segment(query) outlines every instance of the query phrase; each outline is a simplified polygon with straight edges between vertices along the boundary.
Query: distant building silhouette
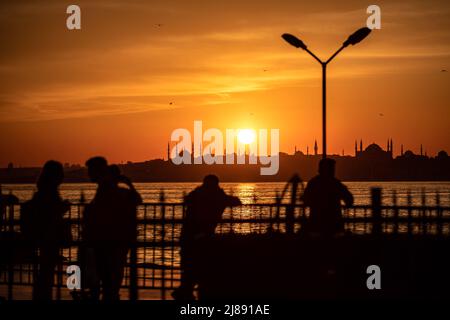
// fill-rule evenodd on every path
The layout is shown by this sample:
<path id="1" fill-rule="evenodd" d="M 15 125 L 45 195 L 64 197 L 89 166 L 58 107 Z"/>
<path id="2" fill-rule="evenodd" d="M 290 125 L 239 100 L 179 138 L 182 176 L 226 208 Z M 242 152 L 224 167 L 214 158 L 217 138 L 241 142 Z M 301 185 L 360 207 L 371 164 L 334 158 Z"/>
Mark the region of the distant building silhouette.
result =
<path id="1" fill-rule="evenodd" d="M 211 165 L 203 164 L 194 166 L 186 164 L 176 165 L 171 161 L 170 156 L 173 148 L 181 157 L 185 151 L 184 155 L 194 163 L 194 154 L 188 150 L 178 150 L 169 142 L 167 146 L 167 159 L 154 159 L 141 162 L 130 162 L 120 165 L 121 170 L 132 179 L 139 182 L 155 182 L 176 181 L 185 182 L 199 181 L 199 177 L 213 172 L 227 182 L 257 181 L 285 181 L 295 172 L 301 172 L 303 179 L 310 179 L 316 172 L 317 164 L 319 160 L 317 140 L 314 144 L 314 153 L 310 152 L 310 147 L 306 145 L 306 155 L 295 146 L 295 154 L 279 152 L 280 170 L 275 176 L 260 176 L 260 165 L 249 164 L 247 151 L 245 159 L 246 164 L 227 165 L 215 164 Z M 393 139 L 388 139 L 386 150 L 374 143 L 363 149 L 363 139 L 354 141 L 355 154 L 350 155 L 330 154 L 329 157 L 335 159 L 338 165 L 338 176 L 345 181 L 389 180 L 406 181 L 450 181 L 450 158 L 446 152 L 442 150 L 437 154 L 428 154 L 422 144 L 422 156 L 417 149 L 417 154 L 411 151 L 407 151 L 401 143 L 399 153 L 395 158 Z M 11 165 L 5 168 L 0 168 L 0 183 L 35 183 L 41 169 L 37 167 L 26 168 Z M 66 182 L 88 182 L 86 168 L 79 165 L 73 165 L 64 168 Z M 225 149 L 222 163 L 226 163 Z M 237 157 L 237 153 L 230 153 L 231 156 Z M 195 147 L 201 150 L 201 145 Z"/>
<path id="2" fill-rule="evenodd" d="M 440 151 L 439 151 L 436 158 L 440 160 L 445 160 L 449 158 L 448 153 L 446 151 L 442 150 Z"/>

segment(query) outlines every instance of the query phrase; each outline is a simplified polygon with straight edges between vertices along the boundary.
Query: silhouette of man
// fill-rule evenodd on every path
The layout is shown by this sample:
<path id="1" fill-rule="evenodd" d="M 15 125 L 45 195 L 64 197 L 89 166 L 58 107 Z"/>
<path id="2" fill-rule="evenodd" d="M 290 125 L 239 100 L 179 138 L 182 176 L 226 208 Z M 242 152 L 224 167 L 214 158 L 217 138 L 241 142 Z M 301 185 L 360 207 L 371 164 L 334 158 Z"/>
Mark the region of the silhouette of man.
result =
<path id="1" fill-rule="evenodd" d="M 194 257 L 197 253 L 195 244 L 200 240 L 203 240 L 214 235 L 215 229 L 222 218 L 222 215 L 226 207 L 242 205 L 238 197 L 227 195 L 219 185 L 219 180 L 217 176 L 213 175 L 208 175 L 204 177 L 203 184 L 192 191 L 185 197 L 186 213 L 180 238 L 180 242 L 181 250 L 180 254 L 181 258 L 181 266 L 182 274 L 180 287 L 171 294 L 177 300 L 194 300 L 193 292 L 196 282 L 195 270 L 193 270 Z"/>
<path id="2" fill-rule="evenodd" d="M 37 181 L 37 190 L 34 194 L 31 200 L 24 203 L 21 208 L 21 230 L 26 240 L 36 248 L 39 248 L 39 255 L 38 259 L 39 267 L 33 285 L 33 300 L 51 300 L 54 280 L 54 271 L 56 266 L 60 260 L 59 250 L 64 243 L 70 238 L 70 231 L 64 221 L 63 216 L 70 208 L 70 203 L 62 199 L 59 192 L 59 187 L 63 181 L 64 177 L 64 173 L 62 164 L 56 161 L 50 160 L 45 163 Z"/>
<path id="3" fill-rule="evenodd" d="M 326 158 L 320 161 L 319 166 L 319 174 L 311 179 L 306 186 L 303 197 L 305 205 L 310 206 L 310 216 L 306 226 L 306 230 L 311 233 L 317 233 L 323 235 L 333 235 L 344 231 L 344 227 L 342 219 L 341 206 L 341 201 L 344 201 L 345 205 L 349 206 L 353 204 L 353 196 L 346 186 L 339 181 L 335 176 L 335 160 Z"/>
<path id="4" fill-rule="evenodd" d="M 121 175 L 117 167 L 109 167 L 104 157 L 95 157 L 87 160 L 88 173 L 92 181 L 99 184 L 94 198 L 85 210 L 84 236 L 88 246 L 94 248 L 96 271 L 103 290 L 103 300 L 118 300 L 120 288 L 123 278 L 127 255 L 130 247 L 136 240 L 136 207 L 142 202 L 142 198 L 133 186 L 129 179 Z M 129 189 L 118 186 L 119 182 L 126 184 Z"/>

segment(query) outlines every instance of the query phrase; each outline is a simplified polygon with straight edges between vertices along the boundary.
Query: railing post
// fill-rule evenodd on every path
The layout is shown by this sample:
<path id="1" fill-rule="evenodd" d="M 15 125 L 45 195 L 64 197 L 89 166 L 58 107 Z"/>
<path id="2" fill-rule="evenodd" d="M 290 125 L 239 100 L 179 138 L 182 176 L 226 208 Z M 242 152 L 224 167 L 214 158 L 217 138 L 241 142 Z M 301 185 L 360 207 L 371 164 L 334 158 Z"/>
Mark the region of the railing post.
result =
<path id="1" fill-rule="evenodd" d="M 161 299 L 166 300 L 165 276 L 165 222 L 166 224 L 165 217 L 165 199 L 164 190 L 161 190 L 160 196 L 161 210 L 161 244 L 162 244 L 160 248 L 161 252 L 161 266 L 162 264 L 161 273 Z"/>
<path id="2" fill-rule="evenodd" d="M 77 207 L 76 217 L 77 221 L 77 240 L 81 242 L 78 245 L 78 264 L 81 266 L 82 272 L 88 270 L 85 266 L 86 260 L 85 262 L 86 256 L 86 249 L 84 241 L 81 236 L 82 232 L 81 227 L 83 223 L 81 217 L 81 213 L 86 201 L 83 189 L 81 189 L 80 194 L 79 203 Z M 83 298 L 85 294 L 85 290 L 87 286 L 86 276 L 82 275 L 81 280 L 81 284 L 80 293 Z"/>
<path id="3" fill-rule="evenodd" d="M 61 300 L 61 294 L 62 278 L 63 268 L 62 266 L 63 262 L 61 259 L 57 264 L 57 273 L 56 296 L 56 300 L 59 301 Z M 61 255 L 62 257 L 61 252 L 63 250 L 59 249 L 60 257 Z"/>
<path id="4" fill-rule="evenodd" d="M 421 190 L 421 203 L 422 207 L 421 214 L 421 222 L 422 234 L 427 234 L 428 229 L 427 226 L 427 220 L 425 207 L 426 205 L 426 197 L 425 190 L 423 187 Z"/>
<path id="5" fill-rule="evenodd" d="M 5 204 L 4 205 L 2 200 L 0 200 L 0 208 L 2 216 L 3 214 L 3 209 L 5 213 L 5 221 L 8 220 L 8 224 L 9 230 L 8 230 L 13 236 L 14 216 L 14 207 L 11 203 L 9 209 L 7 205 L 5 200 Z M 14 271 L 14 266 L 13 261 L 9 260 L 7 264 L 8 266 L 8 290 L 7 288 L 8 294 L 8 300 L 13 300 L 13 293 Z M 3 198 L 2 194 L 0 189 L 0 199 Z"/>
<path id="6" fill-rule="evenodd" d="M 7 231 L 7 217 L 6 206 L 4 203 L 2 191 L 2 186 L 0 183 L 0 232 L 4 230 L 2 230 L 3 228 L 3 226 L 5 226 L 5 230 L 4 231 Z"/>
<path id="7" fill-rule="evenodd" d="M 135 232 L 135 236 L 131 244 L 130 250 L 129 273 L 129 300 L 133 301 L 137 301 L 138 300 L 137 267 L 137 216 L 135 216 L 133 221 L 136 221 L 135 229 L 136 228 Z M 135 215 L 137 215 L 137 210 L 135 210 Z"/>
<path id="8" fill-rule="evenodd" d="M 295 208 L 297 197 L 298 184 L 300 180 L 301 179 L 297 176 L 299 175 L 294 175 L 290 180 L 290 182 L 292 186 L 290 204 L 287 208 L 286 211 L 286 233 L 289 234 L 293 234 L 294 232 L 294 216 Z"/>
<path id="9" fill-rule="evenodd" d="M 2 229 L 4 220 L 3 221 L 4 216 L 3 215 L 4 211 L 2 191 L 2 186 L 0 183 L 0 232 L 1 230 Z M 5 218 L 6 220 L 6 217 Z"/>
<path id="10" fill-rule="evenodd" d="M 443 222 L 442 217 L 442 210 L 440 204 L 440 196 L 439 191 L 436 191 L 436 197 L 435 199 L 436 203 L 436 207 L 437 225 L 437 233 L 440 237 L 442 234 L 442 226 Z"/>
<path id="11" fill-rule="evenodd" d="M 8 212 L 8 217 L 9 231 L 12 235 L 14 232 L 14 204 L 10 203 L 9 206 L 5 206 L 5 210 L 9 211 Z"/>
<path id="12" fill-rule="evenodd" d="M 372 188 L 371 191 L 371 195 L 372 217 L 373 221 L 372 230 L 372 234 L 376 236 L 380 235 L 382 231 L 381 210 L 381 188 Z"/>
<path id="13" fill-rule="evenodd" d="M 407 220 L 408 218 L 407 226 L 408 236 L 411 236 L 412 234 L 412 208 L 412 199 L 411 192 L 409 189 L 407 192 L 407 208 L 408 206 L 407 213 Z"/>
<path id="14" fill-rule="evenodd" d="M 275 224 L 272 222 L 275 222 L 279 232 L 280 228 L 280 220 L 281 202 L 282 200 L 280 195 L 278 191 L 276 191 L 276 208 L 275 221 L 271 218 L 270 225 L 272 233 L 274 230 L 273 225 Z"/>
<path id="15" fill-rule="evenodd" d="M 394 215 L 394 230 L 393 228 L 394 235 L 397 235 L 398 233 L 398 228 L 399 220 L 398 222 L 399 217 L 399 213 L 397 199 L 397 194 L 395 189 L 393 192 L 393 197 Z"/>

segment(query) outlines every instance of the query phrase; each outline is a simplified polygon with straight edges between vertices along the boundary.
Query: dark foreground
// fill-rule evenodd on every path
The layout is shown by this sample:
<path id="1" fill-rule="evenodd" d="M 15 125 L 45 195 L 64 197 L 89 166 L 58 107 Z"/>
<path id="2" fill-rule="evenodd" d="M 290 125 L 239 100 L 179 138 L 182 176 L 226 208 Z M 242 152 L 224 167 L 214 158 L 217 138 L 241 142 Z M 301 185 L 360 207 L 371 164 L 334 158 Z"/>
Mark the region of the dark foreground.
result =
<path id="1" fill-rule="evenodd" d="M 200 252 L 205 254 L 197 256 L 196 265 L 198 270 L 200 299 L 295 299 L 359 299 L 450 298 L 450 239 L 423 236 L 409 237 L 383 235 L 382 237 L 348 235 L 340 238 L 325 240 L 314 239 L 299 235 L 273 234 L 261 236 L 250 236 L 234 235 L 218 236 L 212 240 L 199 243 Z M 368 289 L 366 282 L 372 273 L 368 274 L 366 268 L 371 265 L 378 265 L 381 270 L 381 289 Z"/>

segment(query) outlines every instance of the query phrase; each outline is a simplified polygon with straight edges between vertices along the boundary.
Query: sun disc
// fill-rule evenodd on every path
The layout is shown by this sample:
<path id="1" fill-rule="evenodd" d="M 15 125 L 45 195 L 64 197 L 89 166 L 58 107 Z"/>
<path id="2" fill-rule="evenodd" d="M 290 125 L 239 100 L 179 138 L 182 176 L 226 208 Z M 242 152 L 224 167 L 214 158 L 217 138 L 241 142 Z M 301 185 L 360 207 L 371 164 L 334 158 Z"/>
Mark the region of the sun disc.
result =
<path id="1" fill-rule="evenodd" d="M 238 141 L 244 144 L 250 144 L 254 142 L 255 138 L 255 134 L 254 130 L 250 129 L 242 129 L 238 131 Z"/>

